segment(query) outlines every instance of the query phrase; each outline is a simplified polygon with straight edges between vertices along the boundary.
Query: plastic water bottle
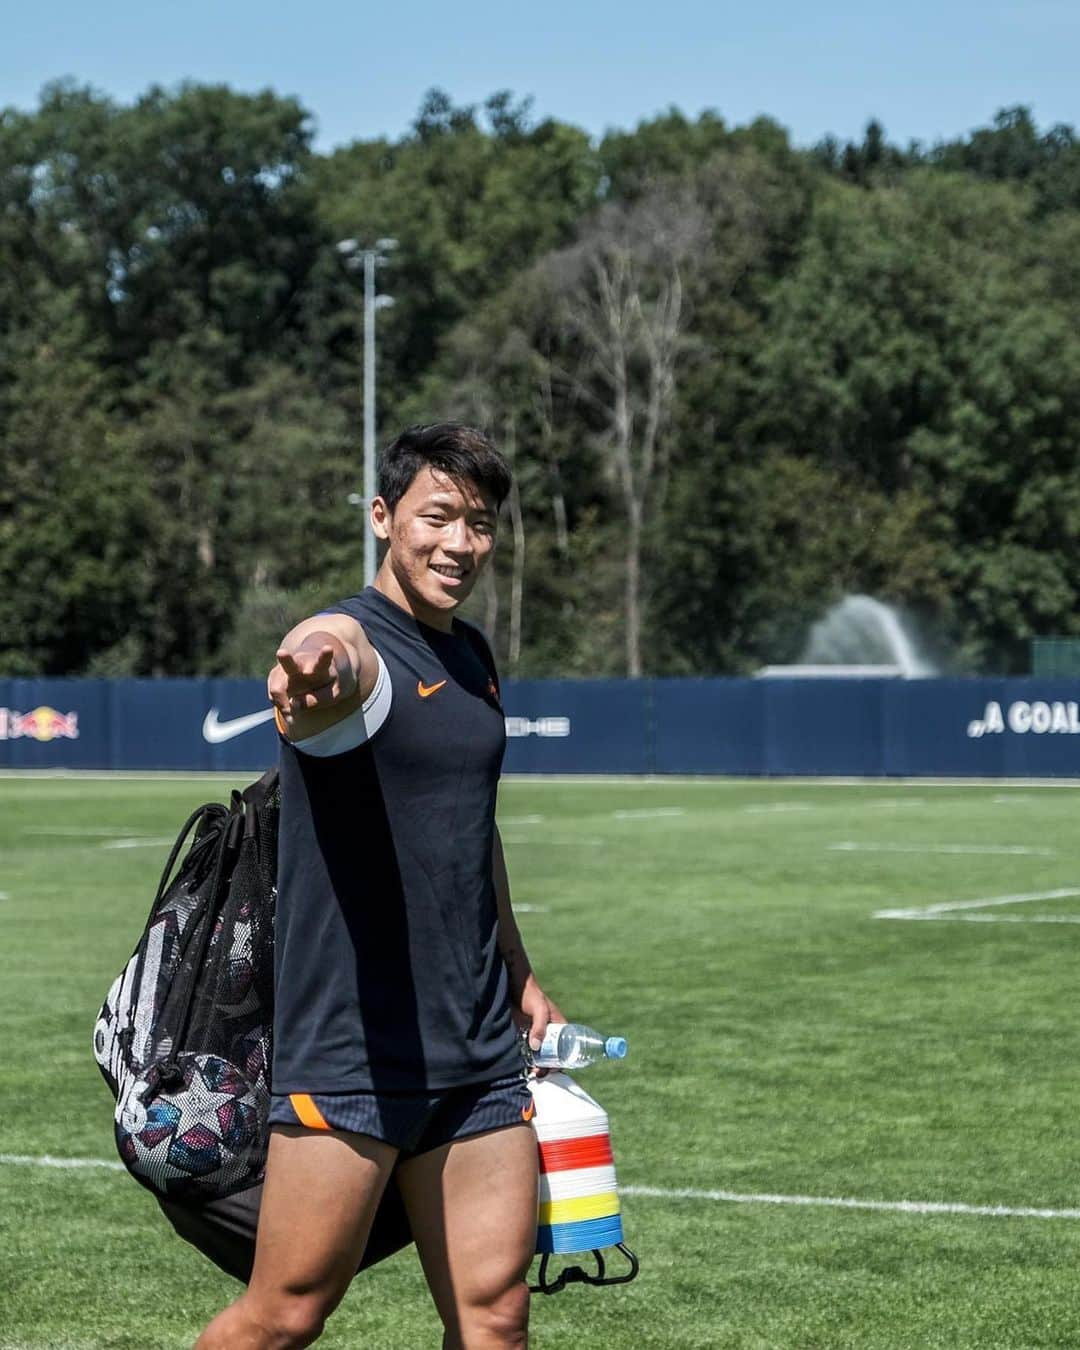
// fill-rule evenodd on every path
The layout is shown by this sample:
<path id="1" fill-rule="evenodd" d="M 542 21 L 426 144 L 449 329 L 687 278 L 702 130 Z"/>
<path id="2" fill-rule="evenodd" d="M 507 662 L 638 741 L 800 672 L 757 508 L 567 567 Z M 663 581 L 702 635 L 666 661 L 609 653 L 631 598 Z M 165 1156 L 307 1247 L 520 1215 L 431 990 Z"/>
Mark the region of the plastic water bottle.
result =
<path id="1" fill-rule="evenodd" d="M 573 1023 L 568 1024 L 550 1023 L 539 1050 L 533 1053 L 533 1062 L 537 1068 L 555 1068 L 576 1069 L 585 1067 L 601 1059 L 621 1060 L 627 1055 L 627 1040 L 617 1036 L 605 1037 L 595 1030 L 585 1025 Z"/>

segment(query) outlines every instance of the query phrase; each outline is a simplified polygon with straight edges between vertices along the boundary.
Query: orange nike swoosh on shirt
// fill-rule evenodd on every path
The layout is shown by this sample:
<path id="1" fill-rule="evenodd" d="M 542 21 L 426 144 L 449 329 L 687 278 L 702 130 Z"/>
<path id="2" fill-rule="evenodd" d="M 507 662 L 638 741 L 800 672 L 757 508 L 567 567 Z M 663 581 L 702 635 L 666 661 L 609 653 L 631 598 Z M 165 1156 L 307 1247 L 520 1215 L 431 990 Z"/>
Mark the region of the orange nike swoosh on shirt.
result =
<path id="1" fill-rule="evenodd" d="M 437 683 L 429 686 L 425 686 L 422 680 L 418 682 L 418 693 L 421 698 L 426 698 L 434 694 L 448 682 L 445 679 Z"/>
<path id="2" fill-rule="evenodd" d="M 523 1121 L 527 1122 L 531 1121 L 535 1113 L 535 1100 L 532 1100 L 527 1107 L 521 1108 L 521 1113 Z"/>

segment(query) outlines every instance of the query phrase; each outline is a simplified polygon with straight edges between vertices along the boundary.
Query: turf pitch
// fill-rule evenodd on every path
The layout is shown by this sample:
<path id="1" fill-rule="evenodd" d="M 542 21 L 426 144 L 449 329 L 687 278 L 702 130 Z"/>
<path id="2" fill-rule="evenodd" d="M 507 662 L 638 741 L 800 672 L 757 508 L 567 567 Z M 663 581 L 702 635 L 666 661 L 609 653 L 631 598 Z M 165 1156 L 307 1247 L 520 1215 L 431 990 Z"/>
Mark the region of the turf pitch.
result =
<path id="1" fill-rule="evenodd" d="M 764 1347 L 1060 1347 L 1080 1345 L 1080 1173 L 1076 1167 L 1080 1044 L 1074 994 L 1080 911 L 1077 788 L 795 784 L 727 781 L 573 783 L 506 781 L 499 808 L 522 929 L 538 973 L 569 1014 L 630 1039 L 626 1064 L 587 1069 L 581 1081 L 609 1110 L 628 1241 L 642 1260 L 634 1285 L 533 1300 L 533 1344 L 544 1350 Z M 109 1097 L 90 1054 L 90 1030 L 105 990 L 135 943 L 171 838 L 194 805 L 226 794 L 231 781 L 157 781 L 0 778 L 0 1155 L 9 1158 L 113 1159 Z M 0 1346 L 15 1350 L 167 1350 L 184 1345 L 239 1288 L 171 1234 L 149 1197 L 122 1173 L 0 1161 Z M 413 1253 L 404 1253 L 358 1280 L 319 1344 L 409 1350 L 439 1345 L 439 1331 Z M 921 1204 L 1048 1210 L 1044 1215 L 924 1212 Z M 915 1203 L 910 1211 L 793 1203 L 797 1198 Z"/>

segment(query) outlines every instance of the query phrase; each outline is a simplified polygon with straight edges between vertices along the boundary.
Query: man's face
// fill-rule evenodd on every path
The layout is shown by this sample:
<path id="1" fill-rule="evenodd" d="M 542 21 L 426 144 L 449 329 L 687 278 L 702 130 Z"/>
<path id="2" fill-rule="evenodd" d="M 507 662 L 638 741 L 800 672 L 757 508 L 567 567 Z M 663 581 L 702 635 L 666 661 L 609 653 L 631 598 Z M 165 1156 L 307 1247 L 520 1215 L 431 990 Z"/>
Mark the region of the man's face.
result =
<path id="1" fill-rule="evenodd" d="M 391 514 L 380 497 L 372 504 L 372 522 L 377 536 L 390 542 L 384 569 L 388 569 L 387 583 L 398 587 L 416 617 L 437 627 L 448 627 L 452 613 L 468 597 L 496 544 L 497 512 L 494 502 L 470 482 L 457 483 L 445 475 L 426 466 L 418 473 Z"/>

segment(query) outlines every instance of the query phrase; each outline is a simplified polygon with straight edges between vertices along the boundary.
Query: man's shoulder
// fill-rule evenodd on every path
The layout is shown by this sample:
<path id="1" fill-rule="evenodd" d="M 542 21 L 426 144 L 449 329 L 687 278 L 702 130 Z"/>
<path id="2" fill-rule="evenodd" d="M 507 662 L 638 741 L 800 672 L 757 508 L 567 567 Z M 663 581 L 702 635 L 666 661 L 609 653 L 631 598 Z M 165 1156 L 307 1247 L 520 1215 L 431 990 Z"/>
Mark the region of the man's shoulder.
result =
<path id="1" fill-rule="evenodd" d="M 362 592 L 335 601 L 324 606 L 318 611 L 315 617 L 322 615 L 344 614 L 362 621 L 363 618 L 370 614 L 370 606 Z"/>

